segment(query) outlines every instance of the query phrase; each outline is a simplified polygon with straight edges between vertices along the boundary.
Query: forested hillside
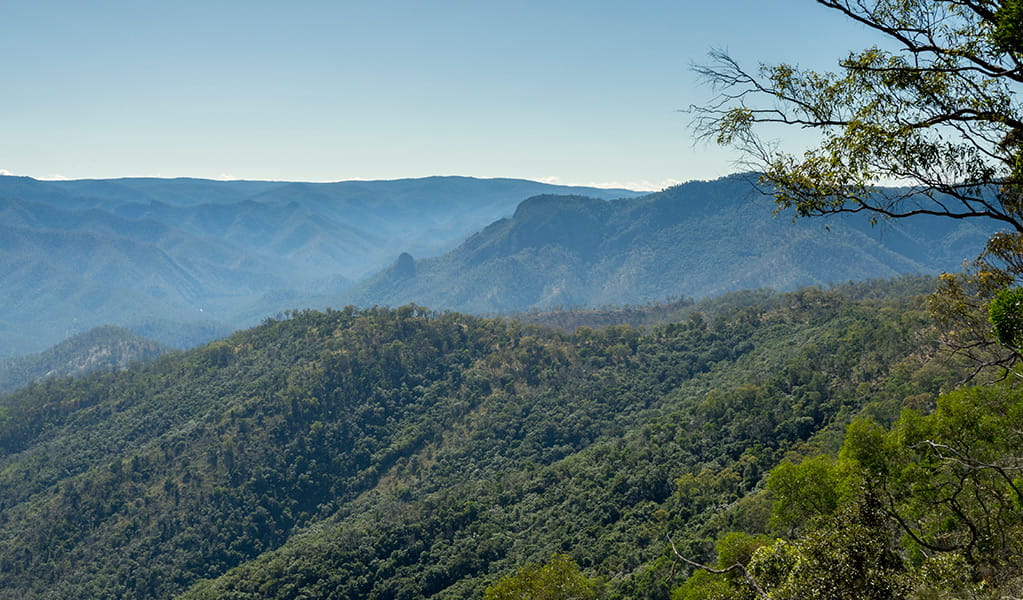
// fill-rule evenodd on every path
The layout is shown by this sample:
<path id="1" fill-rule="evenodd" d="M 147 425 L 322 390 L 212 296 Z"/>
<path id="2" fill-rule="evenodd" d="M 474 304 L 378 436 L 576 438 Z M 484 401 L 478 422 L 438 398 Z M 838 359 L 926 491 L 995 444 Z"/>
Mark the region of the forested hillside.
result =
<path id="1" fill-rule="evenodd" d="M 8 47 L 24 51 L 7 64 L 10 162 L 0 165 L 0 475 L 0 600 L 1010 600 L 1023 595 L 1023 0 L 818 0 L 735 16 L 724 2 L 555 8 L 516 3 L 345 10 L 218 6 L 214 11 L 73 9 L 4 11 Z M 696 138 L 730 147 L 749 174 L 680 184 L 652 194 L 459 177 L 328 183 L 149 179 L 37 181 L 6 170 L 123 169 L 320 169 L 314 163 L 352 159 L 346 168 L 540 172 L 545 179 L 664 181 L 683 175 L 650 176 L 660 162 L 718 173 L 715 152 L 680 162 L 650 112 L 663 110 L 664 93 L 685 107 Z M 702 102 L 651 53 L 684 56 L 708 32 L 758 58 L 751 64 L 717 49 L 692 69 L 713 95 Z M 833 73 L 822 66 L 831 40 L 863 46 L 841 49 Z M 7 359 L 86 331 L 40 355 Z"/>
<path id="2" fill-rule="evenodd" d="M 126 329 L 112 326 L 102 326 L 74 336 L 40 353 L 9 359 L 0 359 L 0 394 L 6 394 L 35 380 L 81 375 L 104 369 L 124 369 L 135 363 L 149 361 L 171 349 L 151 340 L 139 336 Z"/>
<path id="3" fill-rule="evenodd" d="M 978 220 L 999 225 L 977 257 L 957 274 L 945 274 L 931 303 L 948 347 L 969 358 L 984 384 L 941 396 L 907 398 L 896 421 L 867 413 L 848 426 L 842 447 L 796 453 L 770 472 L 760 497 L 771 512 L 760 524 L 745 523 L 717 537 L 716 549 L 693 561 L 697 549 L 678 547 L 672 554 L 697 570 L 675 594 L 676 600 L 747 599 L 902 599 L 1020 598 L 1023 594 L 1023 446 L 1023 371 L 1023 109 L 1019 94 L 1023 80 L 1023 4 L 1016 1 L 900 0 L 818 0 L 817 5 L 873 34 L 874 39 L 844 53 L 831 70 L 788 62 L 743 63 L 722 51 L 712 51 L 708 63 L 695 68 L 717 97 L 691 108 L 697 135 L 735 149 L 741 162 L 755 166 L 761 186 L 771 191 L 779 210 L 800 218 L 856 214 L 875 220 L 913 221 L 927 215 L 954 220 Z M 797 131 L 811 142 L 785 149 L 786 134 Z M 903 189 L 882 188 L 892 179 L 906 183 Z M 930 248 L 939 248 L 941 237 L 932 235 Z"/>
<path id="4" fill-rule="evenodd" d="M 910 283 L 889 285 L 882 298 L 856 287 L 734 299 L 732 306 L 641 329 L 623 325 L 568 334 L 521 324 L 414 308 L 294 312 L 193 351 L 167 356 L 126 371 L 35 384 L 0 400 L 0 598 L 478 598 L 501 578 L 562 553 L 603 593 L 618 597 L 668 598 L 687 578 L 672 555 L 666 535 L 694 558 L 707 558 L 719 533 L 732 529 L 767 530 L 771 503 L 761 492 L 765 475 L 785 457 L 838 450 L 846 423 L 861 413 L 891 424 L 904 404 L 927 410 L 956 379 L 956 369 L 935 360 L 924 302 Z"/>

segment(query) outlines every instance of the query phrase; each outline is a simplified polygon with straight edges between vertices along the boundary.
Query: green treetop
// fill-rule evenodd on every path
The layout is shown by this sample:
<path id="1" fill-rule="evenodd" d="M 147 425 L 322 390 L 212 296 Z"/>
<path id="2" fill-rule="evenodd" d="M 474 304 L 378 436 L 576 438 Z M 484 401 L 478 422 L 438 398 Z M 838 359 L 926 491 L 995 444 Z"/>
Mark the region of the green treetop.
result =
<path id="1" fill-rule="evenodd" d="M 891 50 L 875 47 L 849 53 L 836 72 L 814 72 L 788 64 L 766 65 L 750 71 L 724 53 L 712 52 L 713 64 L 696 68 L 720 93 L 710 105 L 691 108 L 700 135 L 740 150 L 745 164 L 760 173 L 760 181 L 775 197 L 780 209 L 791 209 L 798 216 L 865 212 L 871 220 L 931 215 L 960 219 L 983 218 L 1002 223 L 1005 231 L 995 234 L 967 277 L 947 277 L 935 305 L 940 316 L 948 320 L 956 345 L 986 362 L 1009 366 L 1020 358 L 1018 347 L 992 354 L 996 343 L 982 309 L 998 291 L 1023 282 L 1023 110 L 1017 93 L 1023 89 L 1023 2 L 1016 0 L 816 0 L 875 31 Z M 783 124 L 819 132 L 819 144 L 799 156 L 787 153 L 763 137 L 764 125 Z"/>

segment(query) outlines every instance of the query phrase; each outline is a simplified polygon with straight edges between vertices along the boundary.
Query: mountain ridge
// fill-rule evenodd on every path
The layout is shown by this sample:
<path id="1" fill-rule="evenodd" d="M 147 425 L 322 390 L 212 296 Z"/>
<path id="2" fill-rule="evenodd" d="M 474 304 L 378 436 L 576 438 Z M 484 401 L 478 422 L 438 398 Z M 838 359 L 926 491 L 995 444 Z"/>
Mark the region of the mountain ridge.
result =
<path id="1" fill-rule="evenodd" d="M 0 246 L 6 266 L 0 273 L 5 302 L 0 304 L 0 357 L 35 352 L 72 334 L 103 323 L 125 326 L 170 345 L 189 346 L 208 341 L 207 332 L 225 333 L 290 308 L 416 304 L 484 315 L 552 308 L 635 304 L 681 297 L 700 298 L 744 288 L 770 287 L 782 291 L 808 285 L 954 270 L 979 251 L 992 231 L 975 223 L 921 219 L 885 222 L 876 228 L 856 218 L 796 220 L 774 217 L 771 199 L 757 194 L 747 175 L 714 180 L 690 182 L 659 192 L 616 198 L 623 191 L 570 188 L 520 180 L 441 177 L 374 182 L 321 183 L 138 179 L 41 182 L 25 178 L 0 177 L 0 214 L 6 226 Z"/>
<path id="2" fill-rule="evenodd" d="M 94 371 L 105 369 L 125 369 L 133 364 L 151 360 L 172 350 L 156 342 L 137 335 L 127 329 L 113 326 L 100 326 L 83 333 L 75 335 L 40 353 L 11 359 L 0 359 L 0 395 L 9 393 L 30 383 L 48 379 L 87 375 Z"/>
<path id="3" fill-rule="evenodd" d="M 389 263 L 403 247 L 420 254 L 440 252 L 466 235 L 511 212 L 523 198 L 536 192 L 579 189 L 608 197 L 635 192 L 564 187 L 513 179 L 484 180 L 458 177 L 329 183 L 217 181 L 193 179 L 128 178 L 112 180 L 44 181 L 24 177 L 0 176 L 0 212 L 6 228 L 0 242 L 7 267 L 0 272 L 5 302 L 0 308 L 0 357 L 39 351 L 72 333 L 108 322 L 141 330 L 167 343 L 194 345 L 210 338 L 181 336 L 182 331 L 227 331 L 251 324 L 287 308 L 312 305 L 352 285 L 357 278 Z M 204 327 L 177 327 L 171 323 L 207 322 Z"/>
<path id="4" fill-rule="evenodd" d="M 852 215 L 820 220 L 773 218 L 774 205 L 770 198 L 757 193 L 745 177 L 735 176 L 711 182 L 693 182 L 637 198 L 607 201 L 574 196 L 536 196 L 522 202 L 511 217 L 494 222 L 445 255 L 413 260 L 415 276 L 397 275 L 392 266 L 338 296 L 338 303 L 401 305 L 408 302 L 484 314 L 527 311 L 552 307 L 616 305 L 661 301 L 671 297 L 701 298 L 741 289 L 767 287 L 785 292 L 802 286 L 891 277 L 908 273 L 934 274 L 959 268 L 963 260 L 979 253 L 993 228 L 977 224 L 927 219 L 905 222 L 888 221 L 876 227 Z"/>

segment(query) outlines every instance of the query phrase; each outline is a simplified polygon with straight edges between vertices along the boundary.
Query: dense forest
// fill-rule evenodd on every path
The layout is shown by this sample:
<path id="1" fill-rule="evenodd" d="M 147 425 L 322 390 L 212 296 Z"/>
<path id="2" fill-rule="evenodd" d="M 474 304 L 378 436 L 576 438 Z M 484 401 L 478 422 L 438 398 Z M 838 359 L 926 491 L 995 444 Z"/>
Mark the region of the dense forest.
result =
<path id="1" fill-rule="evenodd" d="M 872 590 L 877 576 L 897 590 L 1003 590 L 1017 566 L 1018 465 L 999 463 L 1000 451 L 1020 441 L 1015 395 L 986 390 L 947 393 L 968 370 L 936 357 L 934 333 L 920 288 L 929 280 L 912 279 L 783 293 L 734 294 L 706 304 L 679 303 L 684 315 L 650 306 L 647 325 L 578 326 L 573 332 L 407 306 L 395 309 L 294 311 L 193 351 L 171 354 L 124 371 L 32 384 L 0 400 L 0 598 L 501 598 L 533 586 L 578 587 L 580 597 L 675 598 L 733 597 L 754 593 L 734 571 L 718 576 L 691 567 L 683 558 L 706 565 L 740 563 L 775 597 L 807 597 L 809 581 L 832 582 L 834 568 Z M 987 418 L 971 425 L 966 416 L 980 404 Z"/>
<path id="2" fill-rule="evenodd" d="M 49 322 L 49 335 L 79 326 L 61 307 L 83 305 L 93 319 L 130 315 L 154 332 L 173 330 L 178 340 L 220 326 L 196 314 L 246 319 L 288 300 L 374 303 L 372 298 L 404 306 L 290 311 L 188 352 L 165 349 L 112 330 L 116 353 L 94 344 L 104 332 L 23 363 L 8 362 L 0 396 L 0 600 L 1002 600 L 1023 597 L 1023 3 L 1018 0 L 817 0 L 817 4 L 879 36 L 883 42 L 847 54 L 834 74 L 789 64 L 759 64 L 751 69 L 719 50 L 696 69 L 718 96 L 702 106 L 690 106 L 697 135 L 737 149 L 759 185 L 791 217 L 866 218 L 838 237 L 853 255 L 821 241 L 819 220 L 784 230 L 733 195 L 701 193 L 702 182 L 615 202 L 580 196 L 535 195 L 519 204 L 518 191 L 539 185 L 506 180 L 488 208 L 473 217 L 471 198 L 460 196 L 468 220 L 488 222 L 516 201 L 515 213 L 472 236 L 408 179 L 367 194 L 362 184 L 220 184 L 159 179 L 38 184 L 31 179 L 0 177 L 9 310 L 0 325 L 10 349 L 40 335 L 41 311 L 70 320 Z M 529 309 L 655 300 L 690 291 L 672 278 L 682 272 L 715 286 L 698 295 L 764 284 L 788 290 L 807 281 L 795 277 L 789 258 L 808 259 L 814 284 L 980 255 L 957 273 L 771 292 L 738 293 L 617 309 Z M 378 263 L 408 240 L 447 254 L 417 261 L 407 247 L 391 267 L 350 288 L 365 265 Z M 798 128 L 819 136 L 791 155 L 773 138 L 778 127 Z M 487 318 L 417 306 L 411 300 L 474 311 L 528 311 L 519 318 Z M 890 234 L 882 255 L 863 251 L 874 225 Z M 110 275 L 128 275 L 130 285 L 100 286 Z M 406 220 L 390 219 L 373 208 L 392 205 Z M 324 250 L 358 274 L 318 260 Z M 479 182 L 444 178 L 448 190 Z"/>
<path id="3" fill-rule="evenodd" d="M 843 55 L 831 73 L 788 62 L 747 65 L 722 51 L 712 51 L 706 65 L 695 68 L 717 97 L 691 109 L 698 136 L 735 149 L 782 211 L 795 217 L 866 216 L 875 223 L 935 217 L 996 223 L 1000 228 L 958 273 L 945 273 L 930 306 L 942 327 L 945 346 L 972 361 L 976 372 L 1001 379 L 931 397 L 906 396 L 894 422 L 868 411 L 848 424 L 841 446 L 786 458 L 769 472 L 758 495 L 770 509 L 764 520 L 717 533 L 714 556 L 692 559 L 699 552 L 679 542 L 671 555 L 697 571 L 673 593 L 676 600 L 731 598 L 789 599 L 794 598 L 1018 598 L 1023 596 L 1023 403 L 1019 388 L 1023 345 L 1023 109 L 1018 96 L 1023 82 L 1023 4 L 1014 0 L 817 0 L 816 4 L 870 32 L 876 39 Z M 809 146 L 790 151 L 777 141 L 778 125 L 813 134 Z M 902 190 L 883 189 L 893 179 L 904 183 Z"/>

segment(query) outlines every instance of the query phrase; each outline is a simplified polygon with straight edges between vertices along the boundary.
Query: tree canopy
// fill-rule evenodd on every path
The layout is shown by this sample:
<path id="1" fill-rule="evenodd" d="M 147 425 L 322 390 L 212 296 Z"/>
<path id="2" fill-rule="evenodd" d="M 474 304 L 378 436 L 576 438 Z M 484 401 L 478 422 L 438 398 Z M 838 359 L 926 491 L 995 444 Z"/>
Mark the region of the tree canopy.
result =
<path id="1" fill-rule="evenodd" d="M 835 73 L 821 73 L 782 63 L 749 70 L 724 53 L 715 52 L 712 65 L 697 68 L 720 92 L 711 105 L 693 108 L 700 133 L 716 142 L 737 147 L 780 207 L 800 217 L 863 212 L 873 221 L 923 216 L 994 220 L 1003 226 L 964 275 L 945 275 L 931 306 L 947 327 L 949 341 L 984 367 L 993 364 L 1012 370 L 1023 356 L 1023 106 L 1023 2 L 1012 0 L 816 0 L 821 4 L 875 31 L 884 45 L 848 53 Z M 712 568 L 696 572 L 676 592 L 675 598 L 990 598 L 1019 596 L 1023 491 L 1020 439 L 1021 397 L 1017 379 L 1007 385 L 966 389 L 940 396 L 935 411 L 913 411 L 908 396 L 901 417 L 888 428 L 867 417 L 850 424 L 839 456 L 820 454 L 781 464 L 765 477 L 765 494 L 772 502 L 770 527 L 786 529 L 776 541 L 742 533 L 748 551 L 736 563 L 748 578 L 711 578 Z M 771 124 L 811 129 L 821 134 L 816 145 L 799 156 L 782 151 L 762 134 Z M 732 561 L 721 551 L 725 535 L 718 543 L 718 564 Z"/>
<path id="2" fill-rule="evenodd" d="M 821 4 L 875 31 L 883 45 L 851 52 L 839 62 L 837 72 L 818 72 L 790 64 L 763 64 L 751 71 L 723 52 L 712 52 L 712 64 L 696 68 L 717 89 L 718 97 L 706 106 L 692 107 L 696 128 L 703 137 L 740 149 L 745 164 L 760 173 L 760 180 L 776 199 L 780 209 L 791 209 L 798 217 L 842 213 L 865 213 L 873 220 L 929 215 L 959 219 L 984 218 L 1003 224 L 1005 230 L 993 236 L 967 276 L 944 279 L 943 298 L 936 301 L 937 312 L 958 327 L 957 346 L 986 361 L 1008 366 L 1020 358 L 1019 348 L 1009 347 L 1009 356 L 984 355 L 996 343 L 980 310 L 1000 290 L 1016 286 L 1023 278 L 1023 108 L 1017 94 L 1023 90 L 1023 1 L 1008 0 L 816 0 Z M 800 155 L 789 154 L 763 135 L 765 126 L 774 124 L 810 129 L 820 134 L 817 145 Z"/>

